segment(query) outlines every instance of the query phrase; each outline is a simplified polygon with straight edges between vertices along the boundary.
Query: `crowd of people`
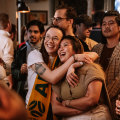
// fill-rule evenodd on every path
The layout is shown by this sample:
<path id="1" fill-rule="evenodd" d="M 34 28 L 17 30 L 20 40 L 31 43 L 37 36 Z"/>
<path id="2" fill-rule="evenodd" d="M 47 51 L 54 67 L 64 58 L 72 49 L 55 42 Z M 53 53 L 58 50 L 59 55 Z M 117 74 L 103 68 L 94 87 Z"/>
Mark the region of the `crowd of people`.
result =
<path id="1" fill-rule="evenodd" d="M 22 43 L 16 46 L 16 27 L 11 23 L 7 14 L 3 13 L 0 14 L 0 120 L 6 120 L 120 120 L 120 72 L 120 45 L 119 41 L 120 37 L 120 15 L 118 11 L 111 10 L 106 12 L 99 11 L 94 14 L 94 22 L 90 17 L 85 14 L 77 15 L 75 9 L 69 6 L 61 5 L 55 11 L 54 16 L 52 19 L 52 23 L 46 30 L 42 21 L 36 20 L 32 20 L 23 27 L 22 34 Z"/>

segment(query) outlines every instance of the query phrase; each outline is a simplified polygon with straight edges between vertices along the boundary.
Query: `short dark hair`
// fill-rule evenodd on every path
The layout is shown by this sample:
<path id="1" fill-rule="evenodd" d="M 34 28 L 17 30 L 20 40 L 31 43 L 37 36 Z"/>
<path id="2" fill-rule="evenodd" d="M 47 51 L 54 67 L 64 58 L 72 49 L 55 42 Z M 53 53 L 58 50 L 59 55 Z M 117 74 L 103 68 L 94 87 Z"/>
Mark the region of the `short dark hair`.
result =
<path id="1" fill-rule="evenodd" d="M 0 29 L 6 29 L 7 27 L 9 22 L 9 18 L 8 14 L 4 13 L 0 13 Z"/>
<path id="2" fill-rule="evenodd" d="M 90 28 L 88 27 L 92 27 L 92 20 L 89 16 L 85 14 L 82 14 L 78 16 L 75 20 L 75 24 L 79 24 L 78 25 L 82 23 L 86 26 L 84 27 Z"/>
<path id="3" fill-rule="evenodd" d="M 102 19 L 101 24 L 102 26 L 103 20 L 106 16 L 115 16 L 116 23 L 117 23 L 119 27 L 120 25 L 120 15 L 118 11 L 114 10 L 112 10 L 105 12 L 105 13 Z M 103 35 L 102 33 L 102 38 L 101 42 L 104 44 L 108 43 L 107 42 L 106 38 L 103 36 Z"/>
<path id="4" fill-rule="evenodd" d="M 56 9 L 56 10 L 65 9 L 66 9 L 66 13 L 65 14 L 67 19 L 65 20 L 73 19 L 73 25 L 72 23 L 73 32 L 75 33 L 76 30 L 75 25 L 75 18 L 77 17 L 77 13 L 75 9 L 75 8 L 72 7 L 65 4 L 61 5 L 59 5 Z"/>
<path id="5" fill-rule="evenodd" d="M 62 33 L 64 37 L 65 35 L 65 31 L 61 28 L 60 27 L 55 25 L 53 25 L 49 26 L 46 30 L 45 34 L 46 36 L 47 31 L 52 28 L 54 28 L 59 29 Z"/>
<path id="6" fill-rule="evenodd" d="M 66 17 L 66 18 L 71 19 L 75 19 L 77 16 L 77 12 L 76 11 L 73 7 L 66 5 L 61 5 L 57 7 L 56 10 L 65 9 L 66 9 L 66 15 L 65 13 Z"/>
<path id="7" fill-rule="evenodd" d="M 105 13 L 102 19 L 101 24 L 102 26 L 103 19 L 107 16 L 115 16 L 115 19 L 118 25 L 120 26 L 120 15 L 118 11 L 114 10 L 112 10 L 105 12 Z"/>
<path id="8" fill-rule="evenodd" d="M 49 57 L 47 56 L 49 56 L 44 46 L 44 42 L 45 38 L 44 36 L 43 41 L 41 47 L 40 53 L 41 52 L 45 63 L 48 64 L 49 60 Z M 64 38 L 65 34 L 65 33 L 63 29 L 57 26 L 52 25 L 50 26 L 46 29 L 45 35 L 46 35 L 47 31 L 52 28 L 55 28 L 61 31 L 63 35 Z"/>
<path id="9" fill-rule="evenodd" d="M 72 46 L 74 51 L 75 51 L 76 54 L 80 54 L 84 52 L 83 46 L 82 45 L 77 37 L 69 35 L 65 36 L 64 36 L 61 41 L 65 39 L 66 39 L 70 40 Z"/>
<path id="10" fill-rule="evenodd" d="M 30 21 L 26 26 L 27 31 L 31 26 L 35 25 L 36 27 L 37 25 L 40 31 L 40 33 L 43 33 L 45 31 L 44 26 L 42 22 L 38 20 L 34 20 Z"/>

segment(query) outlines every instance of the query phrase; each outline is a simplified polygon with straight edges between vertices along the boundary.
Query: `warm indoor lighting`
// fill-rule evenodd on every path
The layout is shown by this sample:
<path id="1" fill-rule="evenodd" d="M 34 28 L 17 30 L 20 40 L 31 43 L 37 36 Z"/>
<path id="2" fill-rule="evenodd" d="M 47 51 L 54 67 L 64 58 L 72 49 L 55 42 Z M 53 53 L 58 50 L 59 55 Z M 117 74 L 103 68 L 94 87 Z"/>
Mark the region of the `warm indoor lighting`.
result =
<path id="1" fill-rule="evenodd" d="M 26 13 L 30 12 L 30 8 L 24 3 L 26 2 L 18 2 L 19 6 L 18 8 L 18 12 L 22 13 Z"/>

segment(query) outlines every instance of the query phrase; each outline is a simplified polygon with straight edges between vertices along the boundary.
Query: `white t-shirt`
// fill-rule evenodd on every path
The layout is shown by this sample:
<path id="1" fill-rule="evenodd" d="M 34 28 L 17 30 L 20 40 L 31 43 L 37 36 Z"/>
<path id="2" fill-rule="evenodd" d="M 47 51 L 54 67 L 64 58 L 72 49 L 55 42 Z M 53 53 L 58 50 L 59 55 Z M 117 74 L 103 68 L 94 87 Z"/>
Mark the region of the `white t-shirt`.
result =
<path id="1" fill-rule="evenodd" d="M 3 66 L 0 65 L 0 80 L 3 80 L 6 76 L 6 72 Z"/>
<path id="2" fill-rule="evenodd" d="M 29 100 L 32 90 L 37 74 L 29 67 L 32 65 L 39 62 L 44 62 L 43 59 L 42 54 L 38 51 L 40 50 L 34 49 L 36 50 L 31 51 L 28 56 L 27 60 L 28 70 L 28 75 L 27 79 L 28 83 L 28 91 L 26 97 L 26 106 L 28 104 Z"/>
<path id="3" fill-rule="evenodd" d="M 14 50 L 13 43 L 11 39 L 10 40 L 10 35 L 7 31 L 3 30 L 0 30 L 0 57 L 4 62 L 6 66 L 6 70 L 5 68 L 6 72 L 7 75 L 5 79 L 4 77 L 4 82 L 6 83 L 10 82 L 9 81 L 7 77 L 11 72 L 11 63 L 13 62 Z"/>
<path id="4" fill-rule="evenodd" d="M 7 74 L 10 74 L 11 72 L 11 63 L 13 62 L 14 50 L 13 43 L 11 39 L 10 40 L 10 35 L 7 31 L 3 30 L 0 30 L 0 58 L 5 62 L 6 66 L 6 70 Z"/>

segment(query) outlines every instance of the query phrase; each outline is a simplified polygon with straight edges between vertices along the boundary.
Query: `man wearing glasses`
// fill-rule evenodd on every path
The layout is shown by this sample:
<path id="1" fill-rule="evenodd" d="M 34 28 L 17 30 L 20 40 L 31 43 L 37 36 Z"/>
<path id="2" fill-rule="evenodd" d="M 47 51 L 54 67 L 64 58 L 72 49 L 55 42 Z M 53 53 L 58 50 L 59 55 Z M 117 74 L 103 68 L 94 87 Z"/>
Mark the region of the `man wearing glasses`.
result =
<path id="1" fill-rule="evenodd" d="M 77 13 L 76 13 L 75 9 L 69 6 L 63 6 L 65 5 L 61 6 L 63 5 L 59 6 L 56 10 L 53 19 L 52 17 L 52 21 L 53 25 L 59 26 L 61 28 L 65 31 L 65 35 L 68 35 L 75 36 L 74 31 L 75 33 L 75 26 L 74 22 L 76 17 L 77 17 Z M 85 51 L 89 51 L 89 49 L 86 43 L 85 42 L 80 40 L 85 50 Z"/>
<path id="2" fill-rule="evenodd" d="M 75 10 L 71 7 L 65 6 L 59 6 L 56 10 L 53 18 L 52 19 L 53 25 L 54 25 L 58 26 L 64 30 L 66 35 L 70 35 L 74 36 L 73 27 L 74 19 L 76 18 L 77 14 Z"/>

